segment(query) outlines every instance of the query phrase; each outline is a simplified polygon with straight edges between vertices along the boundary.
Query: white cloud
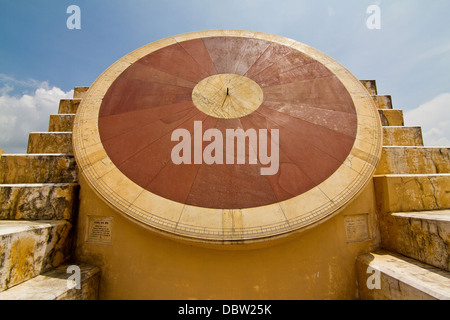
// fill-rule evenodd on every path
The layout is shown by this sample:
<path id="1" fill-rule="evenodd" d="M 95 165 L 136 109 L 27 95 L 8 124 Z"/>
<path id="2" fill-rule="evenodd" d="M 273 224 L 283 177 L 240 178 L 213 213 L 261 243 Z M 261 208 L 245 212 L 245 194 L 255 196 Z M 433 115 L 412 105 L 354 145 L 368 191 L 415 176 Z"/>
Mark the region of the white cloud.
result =
<path id="1" fill-rule="evenodd" d="M 49 115 L 57 113 L 60 99 L 71 98 L 74 91 L 65 92 L 57 87 L 50 88 L 47 82 L 40 82 L 35 80 L 19 81 L 7 76 L 0 74 L 0 82 L 3 82 L 3 86 L 0 90 L 0 148 L 9 153 L 26 153 L 29 132 L 33 132 L 48 131 Z M 34 88 L 34 92 L 29 94 L 12 95 L 15 86 L 27 87 L 29 91 Z"/>
<path id="2" fill-rule="evenodd" d="M 405 121 L 408 125 L 421 126 L 425 145 L 428 146 L 450 146 L 450 93 L 445 93 L 438 96 L 432 100 L 422 105 L 415 109 L 405 112 Z"/>
<path id="3" fill-rule="evenodd" d="M 11 90 L 17 87 L 22 88 L 28 89 L 43 88 L 48 88 L 49 86 L 48 81 L 44 81 L 44 82 L 33 79 L 21 80 L 15 79 L 15 78 L 5 74 L 0 74 L 0 83 L 1 83 L 6 87 Z"/>

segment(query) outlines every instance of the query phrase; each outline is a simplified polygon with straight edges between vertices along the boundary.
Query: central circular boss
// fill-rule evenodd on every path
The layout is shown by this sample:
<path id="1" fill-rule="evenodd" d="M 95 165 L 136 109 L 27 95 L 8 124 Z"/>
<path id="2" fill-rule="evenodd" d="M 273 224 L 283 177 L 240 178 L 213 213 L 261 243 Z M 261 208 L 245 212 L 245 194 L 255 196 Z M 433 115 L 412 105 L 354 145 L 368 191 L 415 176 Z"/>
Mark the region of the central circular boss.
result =
<path id="1" fill-rule="evenodd" d="M 199 110 L 212 117 L 226 119 L 233 119 L 242 117 L 250 114 L 259 108 L 263 101 L 263 91 L 257 83 L 250 79 L 244 76 L 236 74 L 218 74 L 206 78 L 199 82 L 195 87 L 192 94 L 192 99 L 194 104 Z"/>

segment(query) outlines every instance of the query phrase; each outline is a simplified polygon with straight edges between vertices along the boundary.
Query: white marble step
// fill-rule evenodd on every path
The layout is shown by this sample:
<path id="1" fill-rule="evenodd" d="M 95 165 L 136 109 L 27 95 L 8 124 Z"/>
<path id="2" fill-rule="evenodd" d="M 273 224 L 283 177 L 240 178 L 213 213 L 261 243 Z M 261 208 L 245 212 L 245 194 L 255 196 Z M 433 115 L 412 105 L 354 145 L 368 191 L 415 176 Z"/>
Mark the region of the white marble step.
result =
<path id="1" fill-rule="evenodd" d="M 374 177 L 374 182 L 378 207 L 383 213 L 396 212 L 409 212 L 418 211 L 441 210 L 450 209 L 450 174 L 400 174 L 396 175 L 382 175 Z"/>
<path id="2" fill-rule="evenodd" d="M 79 265 L 72 265 L 66 264 L 45 273 L 0 293 L 0 300 L 94 300 L 98 299 L 99 275 L 99 268 L 83 264 Z M 77 282 L 77 273 L 80 270 L 79 285 Z"/>
<path id="3" fill-rule="evenodd" d="M 76 114 L 76 113 L 81 102 L 81 99 L 61 99 L 59 105 L 58 114 Z"/>
<path id="4" fill-rule="evenodd" d="M 438 211 L 408 212 L 391 213 L 381 219 L 380 224 L 383 248 L 393 251 L 428 264 L 445 270 L 450 271 L 450 210 L 442 210 Z"/>
<path id="5" fill-rule="evenodd" d="M 403 110 L 395 109 L 378 109 L 381 121 L 383 126 L 404 126 L 404 121 Z"/>
<path id="6" fill-rule="evenodd" d="M 79 99 L 83 98 L 87 91 L 88 91 L 89 87 L 85 86 L 86 87 L 75 87 L 74 90 L 73 98 L 75 99 Z"/>
<path id="7" fill-rule="evenodd" d="M 360 80 L 360 81 L 369 93 L 370 95 L 374 95 L 373 96 L 378 94 L 377 89 L 376 80 Z"/>
<path id="8" fill-rule="evenodd" d="M 71 220 L 73 216 L 74 206 L 77 200 L 79 185 L 75 183 L 45 183 L 43 184 L 0 184 L 0 220 Z"/>
<path id="9" fill-rule="evenodd" d="M 73 131 L 73 127 L 75 118 L 75 114 L 52 114 L 54 115 L 50 115 L 49 122 L 49 127 L 48 131 L 51 132 L 69 132 Z"/>
<path id="10" fill-rule="evenodd" d="M 408 146 L 385 146 L 382 150 L 382 154 L 381 159 L 376 171 L 376 175 L 387 174 L 433 174 L 450 173 L 450 147 L 430 147 Z"/>
<path id="11" fill-rule="evenodd" d="M 390 95 L 373 95 L 372 97 L 378 109 L 393 109 L 392 98 Z"/>
<path id="12" fill-rule="evenodd" d="M 29 134 L 28 146 L 27 149 L 27 153 L 32 154 L 43 154 L 56 153 L 73 154 L 72 141 L 72 132 L 33 132 Z"/>
<path id="13" fill-rule="evenodd" d="M 72 226 L 68 221 L 0 221 L 0 292 L 35 277 L 40 274 L 58 266 L 64 263 L 68 259 L 70 251 L 70 231 Z"/>
<path id="14" fill-rule="evenodd" d="M 416 127 L 394 126 L 384 126 L 383 129 L 383 146 L 424 146 L 421 127 Z"/>
<path id="15" fill-rule="evenodd" d="M 450 273 L 440 269 L 403 256 L 398 254 L 386 251 L 379 251 L 379 252 L 362 255 L 357 258 L 357 265 L 358 281 L 360 297 L 363 300 L 450 300 Z"/>
<path id="16" fill-rule="evenodd" d="M 0 158 L 0 183 L 5 184 L 45 183 L 76 183 L 78 179 L 77 172 L 77 166 L 73 155 L 67 154 L 3 154 Z"/>

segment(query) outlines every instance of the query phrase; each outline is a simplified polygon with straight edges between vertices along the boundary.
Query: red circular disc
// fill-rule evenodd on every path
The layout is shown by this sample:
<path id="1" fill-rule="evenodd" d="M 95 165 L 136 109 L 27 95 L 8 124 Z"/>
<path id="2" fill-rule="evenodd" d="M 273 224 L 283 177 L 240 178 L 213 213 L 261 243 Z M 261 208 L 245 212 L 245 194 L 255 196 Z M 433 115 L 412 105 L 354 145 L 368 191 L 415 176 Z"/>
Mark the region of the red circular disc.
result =
<path id="1" fill-rule="evenodd" d="M 98 126 L 102 145 L 114 165 L 127 177 L 142 188 L 163 198 L 198 207 L 221 209 L 237 209 L 259 207 L 287 200 L 304 193 L 319 185 L 333 174 L 347 158 L 354 144 L 357 131 L 357 115 L 352 98 L 340 80 L 321 63 L 309 56 L 288 46 L 267 40 L 242 37 L 221 37 L 217 36 L 178 42 L 150 53 L 128 67 L 112 84 L 104 97 L 99 111 Z M 196 85 L 204 79 L 218 74 L 236 74 L 251 79 L 262 89 L 263 99 L 259 108 L 247 115 L 231 119 L 215 117 L 202 112 L 193 103 L 192 94 Z M 258 135 L 256 139 L 261 140 L 261 130 L 268 130 L 267 149 L 278 154 L 278 159 L 273 158 L 270 165 L 279 165 L 276 174 L 262 176 L 261 169 L 270 166 L 261 161 L 259 152 L 262 147 L 247 140 L 245 164 L 238 164 L 236 146 L 233 163 L 226 164 L 227 130 L 254 130 Z M 222 151 L 224 164 L 195 163 L 194 154 L 199 148 L 202 154 L 211 142 L 196 139 L 209 129 L 219 129 L 223 136 Z M 191 163 L 175 164 L 171 156 L 172 151 L 179 142 L 172 139 L 172 133 L 178 129 L 184 129 L 191 134 Z M 270 149 L 273 130 L 278 130 L 280 136 L 275 149 Z M 250 144 L 258 157 L 257 164 L 250 164 Z M 201 123 L 201 132 L 194 133 L 194 123 Z"/>

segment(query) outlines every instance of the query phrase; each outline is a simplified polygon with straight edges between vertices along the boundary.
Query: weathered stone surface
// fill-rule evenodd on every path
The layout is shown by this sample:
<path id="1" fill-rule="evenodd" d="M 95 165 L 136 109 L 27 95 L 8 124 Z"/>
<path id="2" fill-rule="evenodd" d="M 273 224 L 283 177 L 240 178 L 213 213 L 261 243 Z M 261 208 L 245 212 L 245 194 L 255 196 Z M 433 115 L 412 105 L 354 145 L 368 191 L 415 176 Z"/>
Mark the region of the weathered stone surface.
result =
<path id="1" fill-rule="evenodd" d="M 35 183 L 73 183 L 77 182 L 77 167 L 73 155 L 61 154 L 21 154 L 19 155 L 2 155 L 0 158 L 0 184 L 12 184 Z"/>
<path id="2" fill-rule="evenodd" d="M 422 133 L 421 127 L 396 127 L 393 126 L 389 127 L 383 127 L 383 146 L 424 146 L 423 142 Z"/>
<path id="3" fill-rule="evenodd" d="M 60 265 L 68 258 L 70 249 L 69 245 L 69 232 L 71 228 L 71 224 L 66 221 L 41 221 L 37 222 L 25 221 L 0 221 L 0 292 L 6 289 L 23 282 Z"/>
<path id="4" fill-rule="evenodd" d="M 387 174 L 425 174 L 450 173 L 450 148 L 411 147 L 394 147 L 384 146 L 382 152 L 382 156 L 376 171 L 376 175 Z"/>
<path id="5" fill-rule="evenodd" d="M 250 79 L 241 75 L 229 74 L 219 74 L 208 77 L 199 82 L 192 91 L 192 99 L 195 106 L 204 113 L 218 118 L 229 119 L 234 119 L 242 117 L 251 113 L 258 109 L 263 101 L 263 92 L 261 88 L 257 83 Z M 233 92 L 233 99 L 229 98 L 229 92 Z"/>
<path id="6" fill-rule="evenodd" d="M 74 114 L 76 113 L 81 101 L 81 99 L 61 99 L 60 102 L 59 107 L 58 114 Z"/>
<path id="7" fill-rule="evenodd" d="M 374 80 L 361 80 L 361 82 L 367 90 L 369 93 L 369 94 L 374 96 L 378 94 L 377 91 L 376 81 Z"/>
<path id="8" fill-rule="evenodd" d="M 32 154 L 62 153 L 71 154 L 73 153 L 72 144 L 72 132 L 47 132 L 45 133 L 30 133 L 29 137 L 27 153 Z"/>
<path id="9" fill-rule="evenodd" d="M 436 174 L 434 175 L 395 175 L 375 176 L 374 180 L 377 202 L 380 212 L 405 212 L 450 209 L 450 174 Z"/>
<path id="10" fill-rule="evenodd" d="M 384 251 L 359 256 L 356 263 L 357 269 L 360 298 L 363 300 L 446 300 L 450 299 L 450 273 L 428 265 L 400 255 Z M 376 282 L 374 278 L 379 271 L 379 289 L 371 289 Z"/>
<path id="11" fill-rule="evenodd" d="M 427 211 L 415 213 L 394 213 L 385 216 L 381 219 L 380 226 L 382 237 L 382 244 L 384 249 L 397 252 L 420 261 L 448 271 L 450 271 L 450 210 L 444 210 L 442 211 Z"/>
<path id="12" fill-rule="evenodd" d="M 378 109 L 393 109 L 392 103 L 392 99 L 390 95 L 374 95 L 372 97 Z"/>
<path id="13" fill-rule="evenodd" d="M 49 126 L 48 132 L 72 132 L 75 116 L 74 114 L 58 114 L 56 115 L 50 115 Z"/>
<path id="14" fill-rule="evenodd" d="M 395 109 L 379 109 L 380 118 L 383 126 L 404 126 L 404 122 L 403 111 L 401 110 Z"/>
<path id="15" fill-rule="evenodd" d="M 5 185 L 0 185 L 0 201 L 1 205 L 0 216 L 0 220 L 41 220 L 62 219 L 71 220 L 73 215 L 74 207 L 77 198 L 78 184 L 13 184 Z"/>
<path id="16" fill-rule="evenodd" d="M 74 99 L 79 99 L 83 98 L 83 97 L 89 88 L 90 87 L 75 87 L 74 89 L 74 93 L 73 95 Z"/>
<path id="17" fill-rule="evenodd" d="M 0 293 L 0 300 L 94 300 L 98 299 L 99 274 L 100 274 L 99 268 L 83 264 L 77 265 L 81 272 L 81 289 L 76 288 L 68 289 L 68 280 L 72 273 L 67 272 L 69 265 L 63 265 L 47 273 L 40 275 L 21 284 Z"/>

